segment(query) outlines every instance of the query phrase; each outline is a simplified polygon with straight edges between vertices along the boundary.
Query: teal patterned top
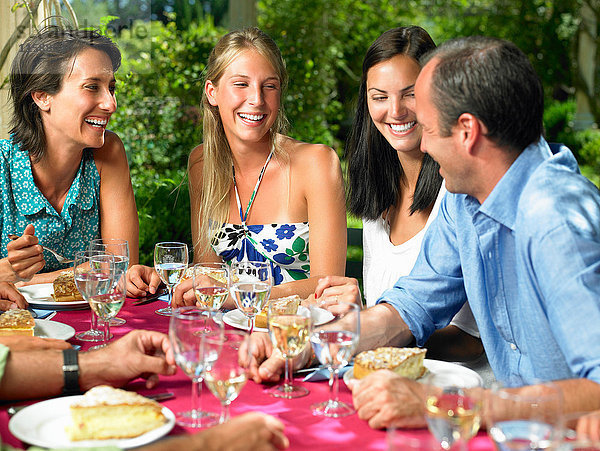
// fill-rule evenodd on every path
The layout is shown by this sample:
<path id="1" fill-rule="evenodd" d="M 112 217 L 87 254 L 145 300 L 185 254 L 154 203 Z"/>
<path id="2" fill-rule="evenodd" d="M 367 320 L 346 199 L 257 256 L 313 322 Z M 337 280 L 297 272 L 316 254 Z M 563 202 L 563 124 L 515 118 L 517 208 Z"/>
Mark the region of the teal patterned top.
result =
<path id="1" fill-rule="evenodd" d="M 42 245 L 53 249 L 67 258 L 73 258 L 76 252 L 87 248 L 91 240 L 100 237 L 99 199 L 100 187 L 100 177 L 94 160 L 92 148 L 84 150 L 80 166 L 67 195 L 62 211 L 58 213 L 36 186 L 34 181 L 28 152 L 22 150 L 10 140 L 2 139 L 0 143 L 0 193 L 0 256 L 4 259 L 7 255 L 8 234 L 21 235 L 27 224 L 34 224 L 35 233 Z M 49 272 L 68 267 L 68 265 L 60 265 L 52 254 L 44 252 L 46 264 L 41 272 Z"/>

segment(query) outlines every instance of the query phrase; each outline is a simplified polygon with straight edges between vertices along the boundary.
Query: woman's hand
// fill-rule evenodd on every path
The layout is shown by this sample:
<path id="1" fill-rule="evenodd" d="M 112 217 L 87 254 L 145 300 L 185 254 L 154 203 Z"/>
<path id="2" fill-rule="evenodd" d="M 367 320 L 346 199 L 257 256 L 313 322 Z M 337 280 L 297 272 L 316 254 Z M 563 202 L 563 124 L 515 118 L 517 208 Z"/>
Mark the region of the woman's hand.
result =
<path id="1" fill-rule="evenodd" d="M 329 276 L 319 279 L 314 295 L 312 295 L 302 304 L 306 306 L 313 305 L 326 309 L 335 315 L 345 312 L 344 304 L 350 303 L 354 303 L 362 307 L 361 295 L 357 280 L 353 278 L 342 277 L 338 276 Z"/>
<path id="2" fill-rule="evenodd" d="M 0 310 L 7 311 L 5 310 L 20 308 L 24 309 L 28 307 L 28 303 L 22 294 L 16 289 L 14 285 L 8 282 L 0 282 Z"/>
<path id="3" fill-rule="evenodd" d="M 578 420 L 576 428 L 578 438 L 582 440 L 589 440 L 593 442 L 600 442 L 600 411 L 594 411 L 583 416 Z"/>
<path id="4" fill-rule="evenodd" d="M 140 297 L 155 293 L 161 282 L 160 278 L 154 269 L 150 267 L 142 265 L 134 265 L 129 268 L 126 274 L 127 286 L 127 297 Z"/>
<path id="5" fill-rule="evenodd" d="M 7 256 L 6 261 L 12 274 L 8 274 L 4 280 L 7 281 L 28 281 L 45 266 L 45 261 L 43 255 L 43 251 L 35 234 L 34 226 L 30 223 L 25 229 L 21 237 L 8 243 L 7 248 Z"/>
<path id="6" fill-rule="evenodd" d="M 189 278 L 182 281 L 176 285 L 173 291 L 173 296 L 171 305 L 173 309 L 179 307 L 196 305 L 196 300 L 193 288 L 193 279 Z"/>

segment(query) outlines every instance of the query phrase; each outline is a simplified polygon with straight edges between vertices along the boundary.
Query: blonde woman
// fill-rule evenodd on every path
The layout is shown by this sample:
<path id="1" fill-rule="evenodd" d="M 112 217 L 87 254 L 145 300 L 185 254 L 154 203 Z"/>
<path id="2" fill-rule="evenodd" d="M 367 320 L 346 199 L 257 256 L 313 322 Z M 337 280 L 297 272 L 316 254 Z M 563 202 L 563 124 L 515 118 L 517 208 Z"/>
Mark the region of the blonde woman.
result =
<path id="1" fill-rule="evenodd" d="M 228 33 L 217 43 L 208 60 L 203 96 L 204 120 L 203 124 L 204 142 L 192 151 L 189 160 L 192 232 L 194 243 L 194 261 L 269 261 L 272 265 L 275 286 L 271 298 L 297 294 L 306 299 L 314 290 L 319 277 L 328 274 L 344 275 L 346 244 L 346 221 L 343 182 L 339 160 L 335 152 L 327 146 L 300 142 L 284 135 L 286 122 L 281 101 L 287 82 L 285 64 L 275 42 L 257 27 Z M 129 293 L 138 296 L 154 292 L 159 283 L 158 275 L 150 268 L 137 266 L 129 272 Z M 195 303 L 190 282 L 183 282 L 176 288 L 172 307 Z"/>

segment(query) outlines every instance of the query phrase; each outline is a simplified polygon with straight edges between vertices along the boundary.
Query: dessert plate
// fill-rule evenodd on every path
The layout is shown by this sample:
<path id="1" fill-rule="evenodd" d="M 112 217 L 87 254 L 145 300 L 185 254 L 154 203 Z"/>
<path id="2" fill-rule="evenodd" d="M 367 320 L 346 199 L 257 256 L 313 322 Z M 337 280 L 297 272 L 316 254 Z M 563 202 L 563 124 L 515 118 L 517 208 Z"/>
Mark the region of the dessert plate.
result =
<path id="1" fill-rule="evenodd" d="M 469 388 L 483 386 L 483 381 L 480 375 L 469 368 L 464 367 L 458 364 L 449 362 L 428 359 L 424 359 L 424 365 L 430 374 L 433 374 L 433 383 L 451 384 L 465 388 Z M 353 368 L 344 373 L 343 380 L 347 384 L 350 379 L 354 379 Z"/>
<path id="2" fill-rule="evenodd" d="M 84 300 L 80 301 L 56 302 L 52 296 L 53 292 L 54 292 L 52 283 L 43 283 L 19 287 L 18 289 L 23 295 L 31 306 L 38 309 L 67 310 L 72 310 L 76 309 L 89 308 L 88 302 Z"/>
<path id="3" fill-rule="evenodd" d="M 223 316 L 223 321 L 227 324 L 238 329 L 249 330 L 248 319 L 242 312 L 236 309 L 226 312 Z M 315 325 L 319 325 L 327 323 L 334 319 L 333 314 L 326 310 L 321 308 L 315 308 L 316 314 L 316 318 Z M 262 332 L 269 332 L 266 328 L 255 327 L 253 331 Z M 299 311 L 303 311 L 307 307 L 299 306 Z"/>
<path id="4" fill-rule="evenodd" d="M 69 408 L 72 403 L 80 399 L 83 395 L 46 400 L 29 406 L 21 410 L 12 417 L 9 423 L 9 430 L 17 438 L 29 444 L 47 448 L 55 448 L 115 446 L 121 448 L 131 448 L 140 446 L 154 441 L 169 433 L 175 424 L 175 416 L 172 411 L 165 407 L 161 410 L 167 419 L 167 423 L 160 427 L 134 438 L 122 439 L 80 441 L 74 442 L 69 440 L 65 428 L 70 425 L 71 417 Z"/>
<path id="5" fill-rule="evenodd" d="M 69 325 L 59 322 L 39 319 L 35 319 L 34 336 L 44 338 L 51 338 L 63 340 L 67 340 L 71 338 L 75 335 L 75 329 Z"/>

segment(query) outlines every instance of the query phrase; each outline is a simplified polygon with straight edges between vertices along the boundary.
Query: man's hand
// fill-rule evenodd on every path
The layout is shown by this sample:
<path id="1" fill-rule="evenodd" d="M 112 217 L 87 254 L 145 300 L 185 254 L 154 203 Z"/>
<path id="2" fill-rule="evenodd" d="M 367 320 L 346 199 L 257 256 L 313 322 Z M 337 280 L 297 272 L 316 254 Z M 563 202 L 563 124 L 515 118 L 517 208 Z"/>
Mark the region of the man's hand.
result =
<path id="1" fill-rule="evenodd" d="M 580 417 L 577 423 L 576 430 L 578 439 L 592 441 L 590 442 L 600 443 L 600 411 L 595 411 Z"/>
<path id="2" fill-rule="evenodd" d="M 181 281 L 181 283 L 177 284 L 173 292 L 172 307 L 175 308 L 186 306 L 191 306 L 196 305 L 196 300 L 193 288 L 193 279 L 192 278 Z M 211 278 L 205 277 L 209 280 Z"/>
<path id="3" fill-rule="evenodd" d="M 19 308 L 24 309 L 28 307 L 28 303 L 22 294 L 17 290 L 13 284 L 6 282 L 0 282 L 0 310 L 4 311 Z"/>
<path id="4" fill-rule="evenodd" d="M 34 225 L 28 224 L 21 237 L 8 243 L 7 248 L 7 260 L 15 277 L 10 280 L 18 282 L 23 281 L 28 281 L 45 266 L 45 261 L 43 255 L 43 250 L 39 243 L 38 239 L 35 235 Z"/>
<path id="5" fill-rule="evenodd" d="M 126 272 L 127 288 L 127 297 L 140 297 L 155 293 L 161 282 L 160 278 L 154 269 L 150 267 L 142 265 L 134 265 Z"/>
<path id="6" fill-rule="evenodd" d="M 80 353 L 81 371 L 80 383 L 82 390 L 86 390 L 94 386 L 104 384 L 120 387 L 139 377 L 146 379 L 146 388 L 153 388 L 158 382 L 158 375 L 173 375 L 177 370 L 172 349 L 167 335 L 159 332 L 135 330 L 120 339 L 111 343 L 107 347 L 94 351 Z"/>
<path id="7" fill-rule="evenodd" d="M 352 380 L 351 385 L 354 405 L 360 418 L 368 421 L 370 427 L 374 429 L 387 428 L 393 424 L 402 428 L 411 428 L 426 427 L 424 416 L 424 395 L 422 387 L 419 383 L 399 376 L 389 370 L 381 370 L 373 373 L 361 380 Z"/>

